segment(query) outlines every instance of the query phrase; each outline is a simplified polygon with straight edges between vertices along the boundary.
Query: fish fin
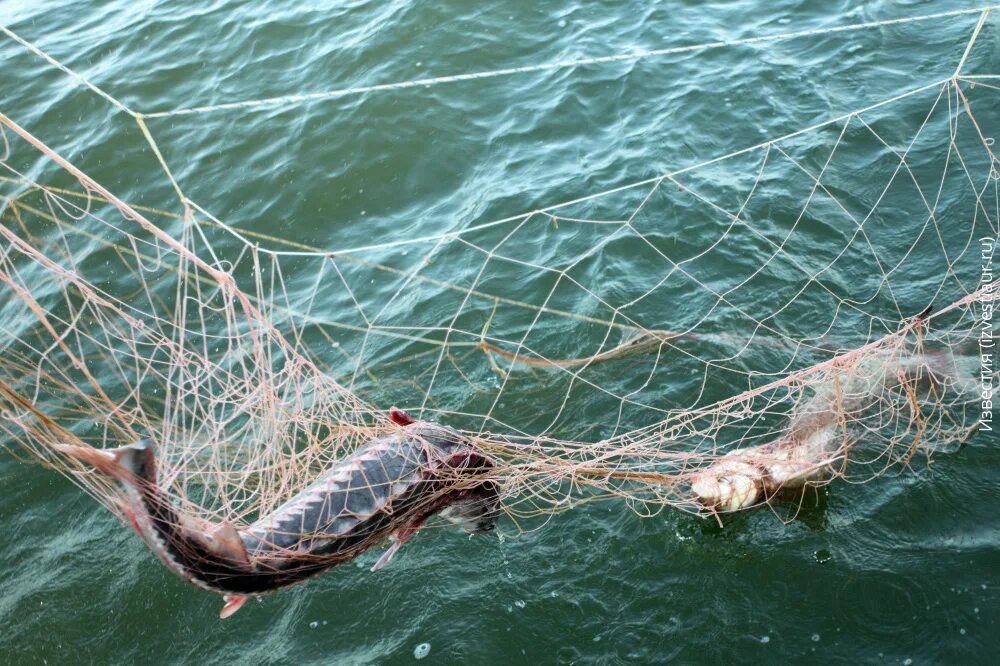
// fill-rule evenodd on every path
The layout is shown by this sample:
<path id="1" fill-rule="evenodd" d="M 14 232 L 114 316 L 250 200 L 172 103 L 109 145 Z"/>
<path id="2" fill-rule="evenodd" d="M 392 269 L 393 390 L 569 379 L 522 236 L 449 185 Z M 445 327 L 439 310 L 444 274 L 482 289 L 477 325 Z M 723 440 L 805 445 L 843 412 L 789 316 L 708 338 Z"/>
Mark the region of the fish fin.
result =
<path id="1" fill-rule="evenodd" d="M 383 554 L 371 569 L 372 572 L 377 571 L 389 564 L 390 561 L 395 554 L 423 525 L 431 514 L 426 514 L 415 519 L 406 525 L 398 529 L 391 537 L 393 543 Z"/>
<path id="2" fill-rule="evenodd" d="M 250 567 L 249 556 L 236 528 L 230 523 L 224 522 L 215 527 L 208 533 L 211 552 L 248 568 Z"/>
<path id="3" fill-rule="evenodd" d="M 214 524 L 201 518 L 183 513 L 178 513 L 178 519 L 179 527 L 186 536 L 201 545 L 207 551 L 219 557 L 246 568 L 250 567 L 249 556 L 236 528 L 231 523 L 225 522 Z"/>
<path id="4" fill-rule="evenodd" d="M 392 406 L 389 411 L 389 419 L 395 424 L 401 426 L 406 426 L 416 422 L 409 414 L 404 411 Z"/>
<path id="5" fill-rule="evenodd" d="M 54 450 L 69 456 L 86 465 L 91 466 L 104 473 L 120 478 L 125 474 L 119 463 L 121 453 L 119 449 L 104 450 L 93 447 L 70 444 L 58 443 L 53 445 Z"/>
<path id="6" fill-rule="evenodd" d="M 99 471 L 126 483 L 134 483 L 135 477 L 155 484 L 155 457 L 153 445 L 149 440 L 141 440 L 133 444 L 111 449 L 99 449 L 94 447 L 60 443 L 54 445 L 53 449 L 63 454 L 69 455 L 84 464 L 92 466 Z"/>
<path id="7" fill-rule="evenodd" d="M 379 570 L 388 565 L 395 554 L 403 545 L 404 541 L 398 540 L 394 540 L 391 546 L 384 552 L 376 563 L 372 566 L 371 571 L 374 572 Z"/>
<path id="8" fill-rule="evenodd" d="M 232 595 L 226 595 L 223 597 L 224 605 L 219 614 L 220 619 L 226 619 L 238 611 L 247 600 L 248 596 Z"/>

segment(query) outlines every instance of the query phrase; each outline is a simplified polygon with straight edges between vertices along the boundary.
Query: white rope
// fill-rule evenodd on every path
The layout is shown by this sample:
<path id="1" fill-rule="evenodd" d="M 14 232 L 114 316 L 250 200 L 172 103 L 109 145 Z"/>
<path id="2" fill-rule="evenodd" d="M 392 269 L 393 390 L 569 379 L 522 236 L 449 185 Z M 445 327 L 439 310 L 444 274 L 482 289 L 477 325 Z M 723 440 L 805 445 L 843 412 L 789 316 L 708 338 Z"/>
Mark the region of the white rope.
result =
<path id="1" fill-rule="evenodd" d="M 976 41 L 987 19 L 992 8 L 985 8 L 982 13 L 957 67 L 954 73 L 955 78 L 959 76 Z"/>
<path id="2" fill-rule="evenodd" d="M 120 110 L 134 117 L 136 114 L 127 106 L 76 72 L 72 70 L 33 44 L 17 35 L 5 26 L 0 23 L 0 31 L 21 45 L 91 90 Z"/>
<path id="3" fill-rule="evenodd" d="M 771 144 L 783 141 L 837 123 L 942 85 L 948 84 L 954 78 L 948 77 L 921 86 L 869 105 L 769 140 L 665 173 L 531 211 L 443 233 L 361 246 L 331 250 L 273 250 L 261 247 L 243 235 L 235 228 L 223 222 L 192 200 L 186 199 L 187 203 L 214 223 L 247 245 L 256 247 L 260 252 L 276 256 L 312 256 L 332 254 L 351 254 L 457 238 L 485 229 L 511 223 L 537 215 L 544 215 L 548 220 L 552 217 L 551 212 L 566 207 L 671 178 L 706 166 L 761 149 L 765 149 Z"/>
<path id="4" fill-rule="evenodd" d="M 144 114 L 146 118 L 154 118 L 207 113 L 228 110 L 254 110 L 266 107 L 280 106 L 378 92 L 398 90 L 537 72 L 620 62 L 631 62 L 651 58 L 718 48 L 768 43 L 810 36 L 861 30 L 980 13 L 982 22 L 994 6 L 989 6 L 916 16 L 791 32 L 732 40 L 723 40 L 685 46 L 629 52 L 604 56 L 586 57 L 518 67 L 417 79 L 405 81 L 353 87 L 310 93 L 176 109 Z"/>

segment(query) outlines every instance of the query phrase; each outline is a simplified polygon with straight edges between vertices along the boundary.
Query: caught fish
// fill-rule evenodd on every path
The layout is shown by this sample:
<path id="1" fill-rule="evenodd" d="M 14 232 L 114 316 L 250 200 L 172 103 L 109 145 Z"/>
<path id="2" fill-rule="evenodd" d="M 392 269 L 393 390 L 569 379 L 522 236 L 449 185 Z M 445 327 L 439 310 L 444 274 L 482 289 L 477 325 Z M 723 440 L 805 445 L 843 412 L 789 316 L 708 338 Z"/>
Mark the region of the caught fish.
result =
<path id="1" fill-rule="evenodd" d="M 702 505 L 718 512 L 732 512 L 752 507 L 783 490 L 799 490 L 808 485 L 825 482 L 835 477 L 845 462 L 850 448 L 861 436 L 851 429 L 885 399 L 885 393 L 905 384 L 921 393 L 944 388 L 960 394 L 974 392 L 975 381 L 962 360 L 945 351 L 924 354 L 877 353 L 846 371 L 836 371 L 825 381 L 793 412 L 786 435 L 776 441 L 732 451 L 696 474 L 691 483 L 691 492 Z"/>
<path id="2" fill-rule="evenodd" d="M 207 521 L 182 513 L 157 484 L 155 449 L 149 440 L 106 451 L 75 446 L 63 449 L 121 482 L 127 497 L 125 509 L 135 530 L 165 565 L 181 577 L 202 589 L 225 595 L 225 604 L 219 616 L 225 618 L 236 612 L 249 596 L 269 593 L 304 580 L 350 560 L 391 537 L 393 543 L 372 569 L 381 569 L 428 518 L 439 513 L 471 534 L 493 530 L 499 513 L 498 484 L 486 477 L 495 463 L 454 430 L 431 422 L 415 422 L 399 410 L 389 413 L 400 429 L 378 438 L 344 460 L 276 510 L 245 527 Z"/>

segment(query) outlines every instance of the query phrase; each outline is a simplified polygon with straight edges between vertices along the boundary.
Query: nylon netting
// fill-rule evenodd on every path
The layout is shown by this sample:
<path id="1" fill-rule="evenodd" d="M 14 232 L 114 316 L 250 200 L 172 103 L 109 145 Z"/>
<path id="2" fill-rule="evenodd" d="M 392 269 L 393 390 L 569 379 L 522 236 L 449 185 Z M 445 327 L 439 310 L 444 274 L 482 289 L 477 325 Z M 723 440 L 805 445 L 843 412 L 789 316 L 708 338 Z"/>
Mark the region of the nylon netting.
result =
<path id="1" fill-rule="evenodd" d="M 385 415 L 390 404 L 459 429 L 495 458 L 506 511 L 520 525 L 596 498 L 622 498 L 643 515 L 670 506 L 699 513 L 771 503 L 777 491 L 841 479 L 861 483 L 962 443 L 979 423 L 978 309 L 996 298 L 980 276 L 997 237 L 1000 208 L 994 142 L 999 75 L 960 73 L 989 11 L 984 11 L 954 75 L 812 127 L 683 169 L 562 204 L 440 235 L 331 251 L 234 229 L 185 196 L 162 164 L 181 201 L 177 211 L 145 209 L 121 201 L 8 117 L 0 115 L 0 281 L 4 294 L 0 307 L 0 427 L 10 451 L 49 463 L 117 512 L 117 485 L 55 448 L 66 441 L 106 449 L 150 436 L 157 444 L 163 485 L 193 513 L 242 525 L 271 511 L 343 457 L 393 426 Z M 144 117 L 87 83 L 137 122 L 159 157 Z M 177 111 L 208 114 L 237 104 Z"/>

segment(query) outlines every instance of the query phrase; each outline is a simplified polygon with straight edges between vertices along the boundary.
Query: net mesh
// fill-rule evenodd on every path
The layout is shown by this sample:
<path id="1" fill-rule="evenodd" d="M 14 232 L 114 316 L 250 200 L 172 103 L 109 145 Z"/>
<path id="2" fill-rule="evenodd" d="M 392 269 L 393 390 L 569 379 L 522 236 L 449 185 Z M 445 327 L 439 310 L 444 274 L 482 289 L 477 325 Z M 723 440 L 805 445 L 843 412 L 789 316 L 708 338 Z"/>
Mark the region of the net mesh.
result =
<path id="1" fill-rule="evenodd" d="M 0 115 L 0 339 L 0 428 L 10 450 L 56 467 L 116 512 L 118 486 L 57 449 L 62 442 L 109 449 L 149 436 L 157 443 L 162 486 L 192 514 L 243 526 L 272 511 L 346 456 L 393 427 L 385 411 L 391 404 L 458 429 L 494 458 L 505 509 L 519 527 L 594 498 L 624 498 L 637 513 L 653 514 L 668 506 L 703 514 L 770 503 L 780 491 L 842 479 L 861 483 L 963 442 L 980 422 L 978 341 L 984 330 L 980 311 L 996 298 L 981 272 L 998 238 L 999 196 L 993 138 L 998 76 L 959 74 L 989 11 L 985 11 L 954 75 L 827 122 L 687 168 L 547 208 L 449 233 L 329 251 L 234 229 L 185 197 L 160 159 L 181 200 L 177 213 L 125 204 L 8 117 Z M 109 97 L 136 120 L 157 156 L 161 155 L 143 117 Z M 223 105 L 178 113 L 215 112 Z"/>

